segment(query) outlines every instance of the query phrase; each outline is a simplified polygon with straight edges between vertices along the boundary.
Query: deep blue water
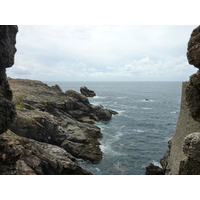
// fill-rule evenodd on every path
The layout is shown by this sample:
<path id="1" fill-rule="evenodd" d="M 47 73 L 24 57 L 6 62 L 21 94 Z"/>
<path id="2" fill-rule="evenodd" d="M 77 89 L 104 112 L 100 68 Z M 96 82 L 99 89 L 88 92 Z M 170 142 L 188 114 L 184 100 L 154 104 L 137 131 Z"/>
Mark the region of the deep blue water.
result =
<path id="1" fill-rule="evenodd" d="M 99 175 L 111 175 L 115 174 L 132 175 L 141 175 L 145 174 L 145 167 L 149 165 L 152 162 L 159 166 L 159 162 L 168 148 L 167 143 L 171 138 L 173 136 L 179 113 L 181 97 L 181 82 L 46 82 L 47 84 L 52 85 L 57 84 L 61 87 L 63 91 L 70 89 L 80 92 L 80 87 L 85 86 L 96 92 L 97 96 L 89 99 L 90 103 L 97 105 L 102 105 L 106 108 L 117 111 L 119 114 L 112 117 L 111 121 L 105 121 L 97 122 L 96 125 L 100 127 L 104 137 L 100 140 L 101 144 L 101 148 L 104 154 L 102 161 L 96 164 L 89 162 L 79 160 L 80 165 L 94 174 Z"/>

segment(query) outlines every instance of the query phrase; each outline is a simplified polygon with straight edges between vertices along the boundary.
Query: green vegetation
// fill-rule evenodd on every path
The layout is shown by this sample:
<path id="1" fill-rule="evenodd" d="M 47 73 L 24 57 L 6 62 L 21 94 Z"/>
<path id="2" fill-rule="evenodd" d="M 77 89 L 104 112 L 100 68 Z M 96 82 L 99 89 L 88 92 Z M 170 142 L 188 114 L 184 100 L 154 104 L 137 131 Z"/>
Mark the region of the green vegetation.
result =
<path id="1" fill-rule="evenodd" d="M 15 104 L 15 105 L 17 109 L 23 109 L 24 108 L 23 104 L 23 100 L 20 101 Z"/>

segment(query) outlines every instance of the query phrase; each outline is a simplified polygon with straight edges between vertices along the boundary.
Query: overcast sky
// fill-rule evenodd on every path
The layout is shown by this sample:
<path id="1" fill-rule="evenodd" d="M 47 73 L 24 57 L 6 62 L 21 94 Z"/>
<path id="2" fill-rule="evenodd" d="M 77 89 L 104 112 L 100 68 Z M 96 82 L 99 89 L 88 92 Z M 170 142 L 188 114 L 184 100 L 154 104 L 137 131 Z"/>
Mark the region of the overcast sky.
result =
<path id="1" fill-rule="evenodd" d="M 17 52 L 15 56 L 15 65 L 11 68 L 7 69 L 7 75 L 14 78 L 23 78 L 40 80 L 45 81 L 128 81 L 184 81 L 188 80 L 189 76 L 198 70 L 189 64 L 186 57 L 187 45 L 191 33 L 197 25 L 128 25 L 109 25 L 103 26 L 99 25 L 95 26 L 83 25 L 78 26 L 66 25 L 52 25 L 46 26 L 41 25 L 37 26 L 33 25 L 19 25 L 19 31 L 17 35 L 17 45 L 16 43 Z"/>

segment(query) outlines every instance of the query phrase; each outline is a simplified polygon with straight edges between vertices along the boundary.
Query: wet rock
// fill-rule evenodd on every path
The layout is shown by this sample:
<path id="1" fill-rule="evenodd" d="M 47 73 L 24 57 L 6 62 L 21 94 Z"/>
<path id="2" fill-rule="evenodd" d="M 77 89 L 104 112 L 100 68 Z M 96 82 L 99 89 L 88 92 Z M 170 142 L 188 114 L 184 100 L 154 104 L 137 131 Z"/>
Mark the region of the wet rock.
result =
<path id="1" fill-rule="evenodd" d="M 159 167 L 154 165 L 155 164 L 150 163 L 150 165 L 146 167 L 146 175 L 164 175 L 164 170 L 163 169 Z"/>
<path id="2" fill-rule="evenodd" d="M 81 94 L 85 95 L 87 97 L 92 97 L 96 96 L 95 92 L 92 90 L 90 90 L 85 86 L 81 87 L 80 90 Z"/>

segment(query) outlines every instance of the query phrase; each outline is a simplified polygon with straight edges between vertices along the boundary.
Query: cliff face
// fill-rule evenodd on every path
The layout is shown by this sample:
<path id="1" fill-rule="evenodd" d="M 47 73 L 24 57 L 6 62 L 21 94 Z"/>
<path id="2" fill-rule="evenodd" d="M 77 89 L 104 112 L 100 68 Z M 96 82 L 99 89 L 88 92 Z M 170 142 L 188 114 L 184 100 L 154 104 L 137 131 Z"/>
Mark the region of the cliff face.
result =
<path id="1" fill-rule="evenodd" d="M 184 82 L 182 86 L 182 95 L 180 111 L 179 117 L 176 128 L 173 138 L 169 142 L 169 149 L 161 160 L 161 164 L 164 170 L 166 175 L 185 174 L 185 175 L 200 174 L 200 127 L 200 71 L 199 71 L 191 76 L 189 82 Z M 188 43 L 188 50 L 187 54 L 188 62 L 194 66 L 199 69 L 200 67 L 200 25 L 192 32 L 190 39 Z"/>
<path id="2" fill-rule="evenodd" d="M 2 26 L 1 24 L 0 29 L 0 134 L 1 134 L 7 130 L 12 123 L 16 115 L 16 113 L 14 105 L 12 102 L 12 92 L 9 86 L 8 82 L 6 78 L 6 68 L 11 67 L 14 63 L 14 57 L 16 50 L 15 46 L 16 42 L 16 35 L 18 31 L 18 27 L 10 25 L 11 26 Z"/>

